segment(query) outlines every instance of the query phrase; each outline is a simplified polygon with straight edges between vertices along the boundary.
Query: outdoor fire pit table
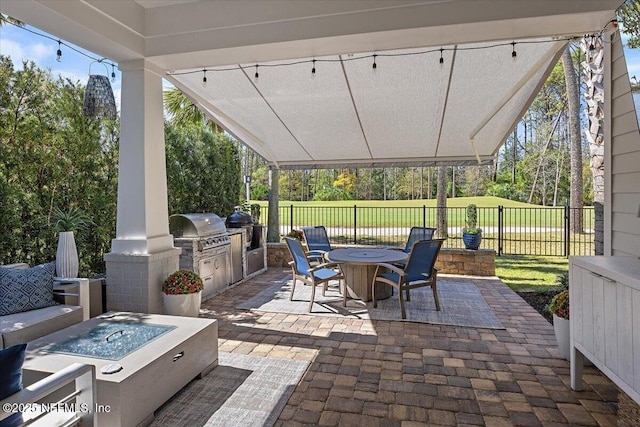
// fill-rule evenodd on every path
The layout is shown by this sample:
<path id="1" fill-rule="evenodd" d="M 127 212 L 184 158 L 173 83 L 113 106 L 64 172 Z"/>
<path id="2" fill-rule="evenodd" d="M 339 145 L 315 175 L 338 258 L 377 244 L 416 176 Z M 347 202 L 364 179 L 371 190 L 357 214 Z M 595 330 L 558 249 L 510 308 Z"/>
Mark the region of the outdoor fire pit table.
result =
<path id="1" fill-rule="evenodd" d="M 121 312 L 109 313 L 69 327 L 29 343 L 23 373 L 23 383 L 27 386 L 76 362 L 95 365 L 96 369 L 96 411 L 97 425 L 133 427 L 140 425 L 148 425 L 153 419 L 155 410 L 194 378 L 205 375 L 218 364 L 218 326 L 216 320 L 162 315 Z M 115 373 L 105 373 L 106 368 L 112 368 Z"/>
<path id="2" fill-rule="evenodd" d="M 372 299 L 372 290 L 371 286 L 375 272 L 378 263 L 393 263 L 407 259 L 408 255 L 402 251 L 385 249 L 363 248 L 347 248 L 333 250 L 327 253 L 327 258 L 331 261 L 339 264 L 343 274 L 347 290 L 350 297 L 368 301 Z M 378 282 L 376 285 L 376 299 L 383 299 L 388 298 L 392 295 L 393 289 L 391 286 Z"/>

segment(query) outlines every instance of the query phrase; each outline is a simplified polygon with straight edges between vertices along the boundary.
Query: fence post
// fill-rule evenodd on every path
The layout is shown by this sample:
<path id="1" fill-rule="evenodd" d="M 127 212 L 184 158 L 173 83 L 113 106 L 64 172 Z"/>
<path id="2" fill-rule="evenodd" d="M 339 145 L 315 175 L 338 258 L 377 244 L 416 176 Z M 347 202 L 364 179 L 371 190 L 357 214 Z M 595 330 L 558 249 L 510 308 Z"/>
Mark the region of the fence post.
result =
<path id="1" fill-rule="evenodd" d="M 423 225 L 421 226 L 426 227 L 426 207 L 424 204 L 422 208 L 423 218 Z"/>
<path id="2" fill-rule="evenodd" d="M 570 253 L 570 210 L 571 208 L 567 205 L 565 205 L 564 210 L 564 225 L 565 231 L 564 236 L 565 240 L 564 251 L 564 257 L 568 257 Z"/>
<path id="3" fill-rule="evenodd" d="M 504 208 L 501 204 L 498 207 L 498 256 L 501 256 L 503 251 L 503 231 L 504 221 L 503 223 Z"/>
<path id="4" fill-rule="evenodd" d="M 353 209 L 354 207 L 354 213 L 353 217 L 354 221 L 354 245 L 357 244 L 357 205 L 354 204 Z"/>
<path id="5" fill-rule="evenodd" d="M 294 208 L 292 203 L 290 206 L 290 231 L 293 231 L 294 227 L 293 221 L 294 213 Z"/>

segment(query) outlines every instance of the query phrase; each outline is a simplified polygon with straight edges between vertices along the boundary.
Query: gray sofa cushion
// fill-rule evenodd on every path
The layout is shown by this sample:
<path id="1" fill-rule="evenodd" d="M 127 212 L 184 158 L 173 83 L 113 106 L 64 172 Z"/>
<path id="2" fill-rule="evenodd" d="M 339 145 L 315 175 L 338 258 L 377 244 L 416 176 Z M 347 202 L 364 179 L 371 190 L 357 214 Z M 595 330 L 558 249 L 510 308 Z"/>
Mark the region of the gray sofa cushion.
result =
<path id="1" fill-rule="evenodd" d="M 0 267 L 0 316 L 32 310 L 51 306 L 56 304 L 53 299 L 53 279 L 55 271 L 55 261 L 25 269 L 17 269 L 6 267 Z"/>
<path id="2" fill-rule="evenodd" d="M 35 310 L 13 314 L 0 317 L 0 331 L 2 338 L 4 348 L 20 343 L 25 343 L 81 322 L 83 313 L 81 306 L 61 305 L 57 305 Z"/>

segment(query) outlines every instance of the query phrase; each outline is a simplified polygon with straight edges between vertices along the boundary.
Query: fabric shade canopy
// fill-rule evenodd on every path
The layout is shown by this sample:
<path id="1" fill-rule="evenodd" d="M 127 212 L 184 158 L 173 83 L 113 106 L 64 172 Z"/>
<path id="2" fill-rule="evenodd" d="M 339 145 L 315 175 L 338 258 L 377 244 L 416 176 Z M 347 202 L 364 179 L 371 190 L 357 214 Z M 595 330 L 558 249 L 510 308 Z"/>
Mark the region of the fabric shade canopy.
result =
<path id="1" fill-rule="evenodd" d="M 78 1 L 2 0 L 0 11 L 115 61 L 123 72 L 144 69 L 169 80 L 225 129 L 266 159 L 273 167 L 298 168 L 352 166 L 460 164 L 490 161 L 550 72 L 570 36 L 600 32 L 612 19 L 623 0 L 547 0 L 525 1 L 483 0 L 324 0 L 302 1 L 274 0 L 160 0 Z M 203 69 L 207 69 L 207 87 L 202 87 Z M 312 59 L 316 60 L 316 76 L 311 79 Z M 374 73 L 372 54 L 378 54 Z M 259 80 L 253 78 L 258 63 Z M 511 59 L 514 48 L 518 59 Z M 440 48 L 445 49 L 440 63 Z"/>
<path id="2" fill-rule="evenodd" d="M 169 73 L 173 82 L 196 100 L 211 118 L 263 157 L 273 166 L 285 169 L 306 168 L 457 164 L 473 164 L 490 161 L 522 115 L 554 66 L 566 44 L 566 40 L 530 39 L 512 45 L 511 41 L 444 46 L 440 63 L 440 48 L 411 49 L 309 58 L 253 64 L 199 69 L 175 70 Z"/>

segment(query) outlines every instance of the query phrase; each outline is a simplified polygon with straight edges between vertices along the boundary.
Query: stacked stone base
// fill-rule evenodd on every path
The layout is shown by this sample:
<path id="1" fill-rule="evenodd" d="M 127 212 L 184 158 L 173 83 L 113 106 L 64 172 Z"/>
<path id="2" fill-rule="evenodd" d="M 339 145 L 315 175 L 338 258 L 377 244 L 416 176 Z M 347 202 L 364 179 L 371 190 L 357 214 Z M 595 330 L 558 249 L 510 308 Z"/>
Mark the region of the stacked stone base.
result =
<path id="1" fill-rule="evenodd" d="M 445 274 L 454 274 L 480 276 L 495 276 L 495 251 L 489 249 L 469 250 L 463 249 L 445 248 L 440 251 L 436 265 L 440 269 L 439 272 Z M 267 243 L 267 257 L 268 267 L 289 267 L 288 263 L 292 260 L 285 243 Z"/>
<path id="2" fill-rule="evenodd" d="M 495 251 L 490 249 L 483 249 L 473 250 L 449 248 L 445 248 L 440 251 L 436 264 L 436 266 L 440 269 L 439 273 L 450 274 L 454 274 L 478 276 L 495 276 Z"/>

